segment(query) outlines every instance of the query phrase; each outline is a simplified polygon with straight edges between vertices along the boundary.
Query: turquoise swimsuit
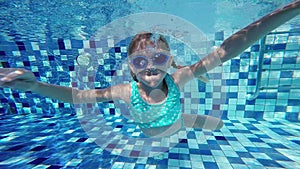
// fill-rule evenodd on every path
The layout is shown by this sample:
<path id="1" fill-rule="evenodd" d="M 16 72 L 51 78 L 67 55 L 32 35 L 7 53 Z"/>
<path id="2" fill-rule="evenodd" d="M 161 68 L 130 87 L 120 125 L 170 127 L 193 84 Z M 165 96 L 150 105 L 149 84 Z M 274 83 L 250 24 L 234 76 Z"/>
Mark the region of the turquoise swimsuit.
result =
<path id="1" fill-rule="evenodd" d="M 180 92 L 178 86 L 174 82 L 171 76 L 167 74 L 164 80 L 165 80 L 168 87 L 168 93 L 167 97 L 164 101 L 160 103 L 150 104 L 143 100 L 139 92 L 137 84 L 135 81 L 131 82 L 131 88 L 132 88 L 130 100 L 131 100 L 130 107 L 130 113 L 134 121 L 138 124 L 140 128 L 149 128 L 166 126 L 171 125 L 181 118 Z"/>

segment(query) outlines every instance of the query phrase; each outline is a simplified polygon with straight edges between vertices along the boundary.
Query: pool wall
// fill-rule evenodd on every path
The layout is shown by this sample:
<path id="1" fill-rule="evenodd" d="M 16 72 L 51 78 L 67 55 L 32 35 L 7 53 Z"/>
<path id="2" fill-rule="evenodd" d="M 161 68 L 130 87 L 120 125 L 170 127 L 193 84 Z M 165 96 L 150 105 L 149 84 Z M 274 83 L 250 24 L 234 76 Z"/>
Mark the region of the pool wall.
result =
<path id="1" fill-rule="evenodd" d="M 293 121 L 299 121 L 300 103 L 300 89 L 298 88 L 300 83 L 300 59 L 299 55 L 300 45 L 300 34 L 299 30 L 286 30 L 286 33 L 268 35 L 266 45 L 265 58 L 263 64 L 264 68 L 276 68 L 276 71 L 264 71 L 262 75 L 262 86 L 270 86 L 274 89 L 269 89 L 261 90 L 257 98 L 251 101 L 247 99 L 247 94 L 254 92 L 255 88 L 258 63 L 257 62 L 260 49 L 259 42 L 254 44 L 239 56 L 229 61 L 209 72 L 208 74 L 210 81 L 208 85 L 196 80 L 186 85 L 185 89 L 182 93 L 184 109 L 186 113 L 208 114 L 212 111 L 220 112 L 222 118 L 239 117 L 260 119 L 267 118 L 281 118 Z M 86 40 L 64 39 L 53 39 L 42 42 L 25 41 L 9 42 L 2 41 L 0 45 L 0 68 L 24 68 L 33 71 L 38 80 L 58 85 L 78 87 L 77 83 L 71 80 L 73 75 L 76 74 L 75 67 L 76 58 L 80 52 L 92 50 L 96 51 L 95 55 L 103 57 L 103 61 L 98 66 L 97 74 L 93 77 L 86 77 L 88 83 L 93 83 L 96 88 L 102 88 L 110 85 L 111 77 L 115 71 L 113 66 L 117 63 L 116 56 L 120 59 L 126 58 L 126 47 L 129 43 L 129 40 L 123 40 L 112 45 L 106 40 L 93 41 Z M 31 113 L 38 114 L 45 116 L 52 116 L 66 113 L 72 115 L 76 114 L 74 108 L 71 104 L 59 102 L 55 100 L 43 97 L 30 92 L 20 92 L 6 88 L 0 88 L 0 95 L 1 102 L 0 107 L 0 114 L 27 114 Z M 174 46 L 178 56 L 184 55 L 185 60 L 184 63 L 192 63 L 197 60 L 197 56 L 187 53 L 183 44 L 171 44 L 171 48 Z M 232 32 L 225 32 L 221 31 L 212 35 L 209 41 L 212 46 L 218 46 Z M 114 114 L 113 102 L 100 104 L 104 113 Z M 214 102 L 213 99 L 223 98 L 223 102 Z M 109 51 L 110 54 L 105 59 L 105 51 Z M 292 87 L 279 87 L 277 86 L 287 85 Z M 210 90 L 212 85 L 215 90 Z"/>

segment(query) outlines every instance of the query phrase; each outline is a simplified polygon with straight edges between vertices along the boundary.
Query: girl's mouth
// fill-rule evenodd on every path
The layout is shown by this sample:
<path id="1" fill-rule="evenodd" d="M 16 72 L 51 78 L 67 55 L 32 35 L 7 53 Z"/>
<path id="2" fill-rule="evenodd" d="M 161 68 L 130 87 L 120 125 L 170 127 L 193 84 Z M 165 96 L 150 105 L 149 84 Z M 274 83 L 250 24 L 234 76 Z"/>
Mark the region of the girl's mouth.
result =
<path id="1" fill-rule="evenodd" d="M 154 76 L 159 74 L 159 70 L 157 69 L 146 69 L 145 72 L 146 75 L 149 76 L 153 76 L 154 74 Z"/>

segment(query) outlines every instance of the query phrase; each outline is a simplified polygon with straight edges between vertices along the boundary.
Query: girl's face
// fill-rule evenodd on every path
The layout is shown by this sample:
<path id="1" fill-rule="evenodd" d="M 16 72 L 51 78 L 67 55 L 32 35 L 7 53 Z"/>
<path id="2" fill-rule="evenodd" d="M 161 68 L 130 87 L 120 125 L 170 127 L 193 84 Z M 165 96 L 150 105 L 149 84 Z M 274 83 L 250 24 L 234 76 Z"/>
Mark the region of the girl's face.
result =
<path id="1" fill-rule="evenodd" d="M 144 50 L 140 50 L 135 52 L 129 56 L 129 63 L 131 71 L 135 74 L 138 81 L 150 87 L 156 88 L 160 83 L 161 84 L 167 73 L 168 68 L 171 66 L 172 61 L 173 57 L 171 56 L 170 52 L 165 50 L 154 48 L 148 48 Z"/>

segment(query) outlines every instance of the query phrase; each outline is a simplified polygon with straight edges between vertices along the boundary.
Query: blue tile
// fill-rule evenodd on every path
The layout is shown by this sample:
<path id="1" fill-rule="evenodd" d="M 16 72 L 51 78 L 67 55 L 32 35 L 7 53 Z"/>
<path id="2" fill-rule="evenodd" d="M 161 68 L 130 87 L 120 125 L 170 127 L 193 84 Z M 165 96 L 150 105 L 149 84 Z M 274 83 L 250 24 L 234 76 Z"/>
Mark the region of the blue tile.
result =
<path id="1" fill-rule="evenodd" d="M 256 84 L 256 79 L 248 79 L 248 85 L 251 86 L 257 85 Z"/>
<path id="2" fill-rule="evenodd" d="M 198 83 L 198 91 L 201 92 L 206 92 L 206 86 L 205 85 L 201 85 L 199 81 Z M 199 86 L 199 84 L 200 84 L 200 85 Z"/>
<path id="3" fill-rule="evenodd" d="M 72 39 L 71 42 L 71 47 L 73 48 L 82 49 L 83 47 L 83 41 L 81 40 L 76 40 Z"/>
<path id="4" fill-rule="evenodd" d="M 206 98 L 212 98 L 212 93 L 210 92 L 206 92 L 205 95 Z"/>
<path id="5" fill-rule="evenodd" d="M 223 83 L 224 81 L 222 81 L 222 85 L 227 85 L 237 86 L 238 84 L 238 79 L 227 79 L 229 80 L 225 80 L 225 84 Z"/>
<path id="6" fill-rule="evenodd" d="M 46 146 L 38 146 L 33 148 L 29 151 L 40 151 L 46 148 Z"/>
<path id="7" fill-rule="evenodd" d="M 188 148 L 188 144 L 186 143 L 179 143 L 174 147 L 179 148 Z"/>
<path id="8" fill-rule="evenodd" d="M 223 41 L 224 39 L 224 31 L 219 31 L 221 32 L 216 32 L 215 35 L 215 40 Z"/>
<path id="9" fill-rule="evenodd" d="M 77 142 L 83 142 L 87 140 L 87 138 L 81 138 L 76 141 Z"/>
<path id="10" fill-rule="evenodd" d="M 162 159 L 164 160 L 160 160 L 157 162 L 158 166 L 156 167 L 161 168 L 167 168 L 168 164 L 168 159 Z"/>
<path id="11" fill-rule="evenodd" d="M 238 139 L 234 137 L 228 137 L 227 135 L 226 140 L 229 141 L 238 141 Z M 226 126 L 227 126 L 227 125 L 226 124 Z"/>
<path id="12" fill-rule="evenodd" d="M 251 52 L 258 52 L 260 48 L 260 45 L 256 44 L 258 45 L 252 45 L 251 48 Z"/>
<path id="13" fill-rule="evenodd" d="M 271 63 L 271 58 L 264 58 L 263 63 L 265 65 L 270 65 Z"/>
<path id="14" fill-rule="evenodd" d="M 244 147 L 246 148 L 248 152 L 260 152 L 258 148 L 254 147 Z"/>
<path id="15" fill-rule="evenodd" d="M 211 150 L 222 150 L 219 144 L 210 144 L 209 146 Z"/>
<path id="16" fill-rule="evenodd" d="M 199 150 L 200 154 L 203 155 L 212 155 L 211 151 L 209 150 Z"/>
<path id="17" fill-rule="evenodd" d="M 13 147 L 12 147 L 6 150 L 7 151 L 17 151 L 24 148 L 25 147 L 27 146 L 25 145 L 18 145 Z"/>
<path id="18" fill-rule="evenodd" d="M 190 155 L 188 154 L 181 154 L 180 152 L 179 156 L 179 160 L 186 160 L 186 161 L 190 160 Z"/>
<path id="19" fill-rule="evenodd" d="M 177 153 L 169 153 L 169 157 L 168 155 L 169 159 L 179 159 L 179 154 Z"/>
<path id="20" fill-rule="evenodd" d="M 271 160 L 263 159 L 257 159 L 257 161 L 259 161 L 263 166 L 274 167 L 282 167 L 283 169 L 283 166 L 282 166 L 275 161 Z"/>
<path id="21" fill-rule="evenodd" d="M 247 158 L 254 158 L 250 153 L 246 152 L 235 152 L 239 155 L 238 156 L 242 158 L 242 157 Z"/>
<path id="22" fill-rule="evenodd" d="M 192 139 L 196 139 L 196 137 L 195 132 L 188 132 L 187 134 L 187 138 Z"/>
<path id="23" fill-rule="evenodd" d="M 135 164 L 135 165 L 134 169 L 145 169 L 145 165 L 141 164 Z"/>
<path id="24" fill-rule="evenodd" d="M 285 92 L 289 93 L 291 89 L 291 88 L 284 87 L 280 88 L 282 87 L 278 88 L 278 92 Z"/>
<path id="25" fill-rule="evenodd" d="M 270 127 L 270 129 L 280 135 L 285 136 L 294 136 L 292 134 L 288 133 L 284 130 L 283 130 L 280 128 L 274 128 Z"/>
<path id="26" fill-rule="evenodd" d="M 246 59 L 250 58 L 251 54 L 250 52 L 243 52 L 240 56 L 241 59 Z M 252 48 L 251 47 L 251 49 L 252 49 Z"/>
<path id="27" fill-rule="evenodd" d="M 273 46 L 273 50 L 285 50 L 286 46 L 286 43 L 282 43 L 284 44 L 276 44 Z"/>
<path id="28" fill-rule="evenodd" d="M 283 60 L 282 64 L 296 64 L 297 62 L 297 57 L 284 57 Z"/>
<path id="29" fill-rule="evenodd" d="M 258 130 L 256 127 L 251 124 L 244 124 L 244 126 L 249 130 L 253 130 L 251 131 L 255 130 Z"/>
<path id="30" fill-rule="evenodd" d="M 216 163 L 210 162 L 203 162 L 204 167 L 208 169 L 219 169 L 219 168 Z"/>
<path id="31" fill-rule="evenodd" d="M 300 145 L 300 140 L 290 140 L 293 142 L 299 145 Z"/>
<path id="32" fill-rule="evenodd" d="M 263 116 L 264 112 L 262 111 L 245 111 L 244 116 L 246 118 L 254 118 L 258 120 L 262 120 L 263 118 Z"/>
<path id="33" fill-rule="evenodd" d="M 61 166 L 52 165 L 47 168 L 48 169 L 59 169 L 63 167 Z"/>
<path id="34" fill-rule="evenodd" d="M 16 42 L 17 46 L 19 51 L 23 51 L 26 50 L 25 46 L 23 42 Z"/>
<path id="35" fill-rule="evenodd" d="M 293 76 L 293 71 L 281 71 L 280 74 L 280 78 L 292 78 Z"/>
<path id="36" fill-rule="evenodd" d="M 256 138 L 247 138 L 252 142 L 261 142 L 261 143 L 265 141 L 260 140 L 262 139 Z"/>
<path id="37" fill-rule="evenodd" d="M 276 160 L 277 161 L 292 161 L 292 160 L 283 155 L 279 153 L 267 153 L 267 154 L 272 160 L 272 161 Z"/>
<path id="38" fill-rule="evenodd" d="M 240 72 L 239 75 L 239 79 L 248 79 L 248 72 Z"/>
<path id="39" fill-rule="evenodd" d="M 241 158 L 237 157 L 227 157 L 228 161 L 232 164 L 244 164 L 244 163 Z"/>
<path id="40" fill-rule="evenodd" d="M 299 112 L 288 112 L 290 113 L 286 113 L 286 115 L 285 119 L 286 119 L 293 122 L 294 121 L 299 121 L 298 116 L 299 118 Z"/>
<path id="41" fill-rule="evenodd" d="M 299 106 L 300 104 L 300 99 L 288 99 L 288 105 L 291 106 Z"/>
<path id="42" fill-rule="evenodd" d="M 34 160 L 29 163 L 30 164 L 36 164 L 36 165 L 40 164 L 44 161 L 48 159 L 49 158 L 38 158 Z"/>
<path id="43" fill-rule="evenodd" d="M 257 72 L 258 68 L 258 66 L 256 65 L 252 65 L 250 66 L 249 67 L 249 72 Z"/>
<path id="44" fill-rule="evenodd" d="M 275 106 L 275 112 L 285 112 L 286 110 L 286 106 Z"/>
<path id="45" fill-rule="evenodd" d="M 225 140 L 227 139 L 223 136 L 215 136 L 216 140 Z"/>
<path id="46" fill-rule="evenodd" d="M 62 50 L 66 49 L 65 48 L 64 40 L 62 39 L 58 39 L 57 41 L 59 49 Z"/>
<path id="47" fill-rule="evenodd" d="M 0 51 L 0 56 L 5 56 L 6 55 L 5 51 Z"/>
<path id="48" fill-rule="evenodd" d="M 237 105 L 236 108 L 236 110 L 245 110 L 245 105 Z"/>
<path id="49" fill-rule="evenodd" d="M 201 153 L 200 150 L 201 149 L 189 149 L 190 154 L 198 154 L 199 155 Z"/>
<path id="50" fill-rule="evenodd" d="M 238 93 L 236 92 L 228 92 L 227 95 L 228 98 L 237 98 L 238 97 Z"/>
<path id="51" fill-rule="evenodd" d="M 264 134 L 256 134 L 257 137 L 262 138 L 270 138 L 268 135 Z"/>
<path id="52" fill-rule="evenodd" d="M 233 72 L 239 72 L 240 71 L 240 67 L 238 66 L 230 66 L 230 70 L 231 74 Z"/>

